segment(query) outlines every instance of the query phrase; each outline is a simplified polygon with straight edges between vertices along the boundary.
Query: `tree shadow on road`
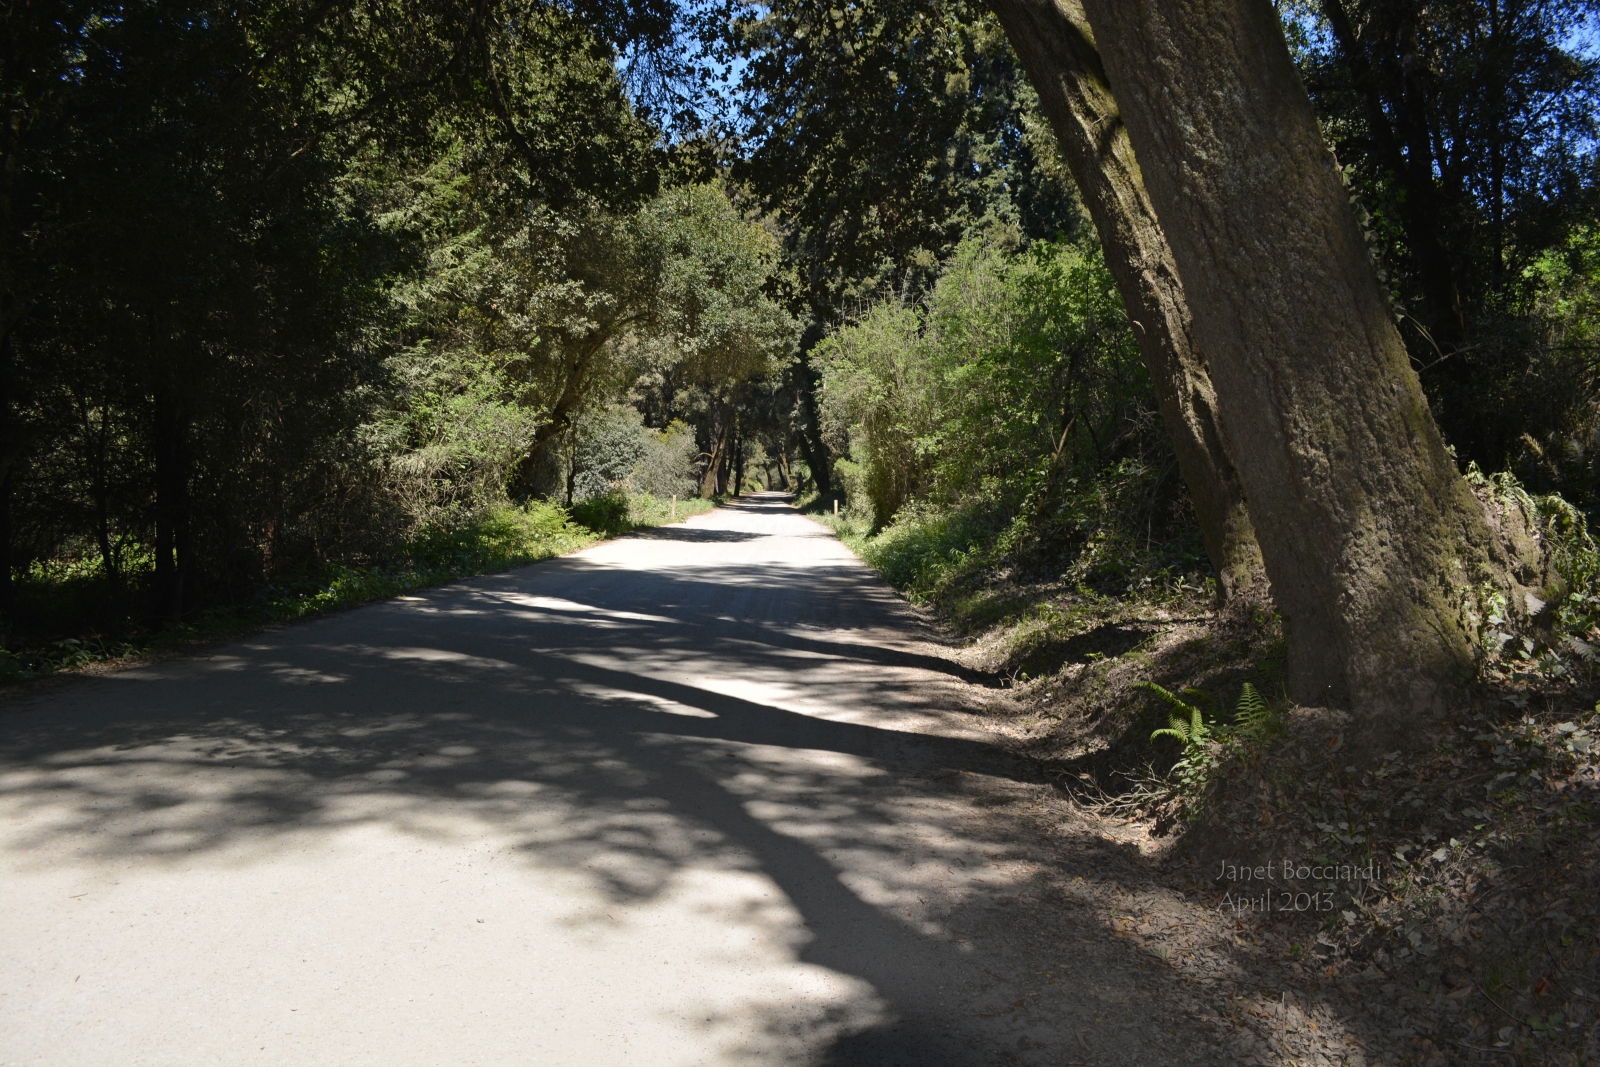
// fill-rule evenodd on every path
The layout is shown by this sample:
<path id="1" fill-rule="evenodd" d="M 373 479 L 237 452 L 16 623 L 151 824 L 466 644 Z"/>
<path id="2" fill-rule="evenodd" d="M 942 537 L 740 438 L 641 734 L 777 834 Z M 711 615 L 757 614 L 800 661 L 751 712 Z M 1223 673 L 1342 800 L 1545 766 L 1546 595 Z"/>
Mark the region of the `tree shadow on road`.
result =
<path id="1" fill-rule="evenodd" d="M 741 531 L 677 526 L 660 526 L 632 532 L 623 536 L 631 539 L 699 543 L 741 543 L 761 540 L 773 535 Z"/>
<path id="2" fill-rule="evenodd" d="M 1004 681 L 999 674 L 969 668 L 952 658 L 906 647 L 908 635 L 930 645 L 935 640 L 897 594 L 859 566 L 724 565 L 711 572 L 701 568 L 664 568 L 650 574 L 648 591 L 640 590 L 636 581 L 614 581 L 615 573 L 580 559 L 569 558 L 536 565 L 541 576 L 564 572 L 583 585 L 581 604 L 573 604 L 607 625 L 608 612 L 629 612 L 648 601 L 656 618 L 669 618 L 674 626 L 639 632 L 638 640 L 674 650 L 700 648 L 710 641 L 732 639 L 857 662 L 930 671 L 989 688 L 998 688 Z M 520 586 L 492 578 L 472 582 L 488 597 L 520 595 Z"/>
<path id="3" fill-rule="evenodd" d="M 794 581 L 784 574 L 662 575 L 643 591 L 604 568 L 564 560 L 563 568 L 480 580 L 433 593 L 422 604 L 391 604 L 320 621 L 195 660 L 94 680 L 8 713 L 2 795 L 11 809 L 35 815 L 25 849 L 70 836 L 99 858 L 177 864 L 239 845 L 380 822 L 408 830 L 444 813 L 510 834 L 527 864 L 583 873 L 600 899 L 624 905 L 658 898 L 688 868 L 720 867 L 769 877 L 797 912 L 796 959 L 866 981 L 879 998 L 868 1022 L 817 1029 L 809 1046 L 786 1017 L 759 1023 L 752 1054 L 800 1040 L 807 1062 L 833 1065 L 1063 1063 L 1065 1033 L 1116 1004 L 1145 1003 L 1159 993 L 1137 973 L 1138 953 L 1085 928 L 1022 951 L 1009 934 L 973 948 L 973 935 L 1017 919 L 1016 887 L 984 874 L 997 863 L 1042 862 L 1014 839 L 970 820 L 972 799 L 995 801 L 1037 787 L 1040 768 L 980 739 L 909 732 L 824 715 L 859 710 L 935 718 L 939 691 L 919 656 L 869 642 L 893 621 L 853 583 L 818 567 L 807 571 L 806 596 L 760 610 L 753 592 Z M 1207 1062 L 1132 1026 L 1098 1035 L 1095 1063 Z M 1017 972 L 1042 960 L 1089 983 L 1016 1007 Z M 853 629 L 836 616 L 847 593 Z"/>

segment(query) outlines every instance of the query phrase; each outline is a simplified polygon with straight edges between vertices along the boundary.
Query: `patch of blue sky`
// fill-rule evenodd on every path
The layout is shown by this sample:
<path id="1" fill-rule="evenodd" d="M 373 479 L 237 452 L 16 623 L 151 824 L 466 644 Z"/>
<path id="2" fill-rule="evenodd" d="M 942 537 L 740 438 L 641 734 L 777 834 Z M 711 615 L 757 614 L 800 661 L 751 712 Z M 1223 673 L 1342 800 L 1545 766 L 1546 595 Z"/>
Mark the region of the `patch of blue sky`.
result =
<path id="1" fill-rule="evenodd" d="M 631 101 L 662 126 L 665 139 L 670 143 L 707 133 L 722 137 L 742 135 L 746 124 L 743 97 L 748 60 L 708 42 L 705 26 L 714 13 L 703 5 L 698 8 L 686 6 L 679 9 L 675 37 L 671 47 L 654 49 L 630 48 L 617 56 L 617 70 Z"/>

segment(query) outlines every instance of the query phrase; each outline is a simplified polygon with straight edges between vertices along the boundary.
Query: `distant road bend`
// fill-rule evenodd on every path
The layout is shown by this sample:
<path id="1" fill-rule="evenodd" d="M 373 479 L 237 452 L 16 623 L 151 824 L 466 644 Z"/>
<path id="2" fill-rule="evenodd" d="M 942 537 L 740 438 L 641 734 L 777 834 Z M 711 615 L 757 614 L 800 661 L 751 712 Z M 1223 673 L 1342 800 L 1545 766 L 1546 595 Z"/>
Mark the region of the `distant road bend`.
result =
<path id="1" fill-rule="evenodd" d="M 902 604 L 828 532 L 773 495 L 756 495 L 697 518 L 517 571 L 470 580 L 245 640 L 201 656 L 28 691 L 0 702 L 0 1064 L 658 1065 L 809 1064 L 1152 1064 L 1212 1062 L 1142 1018 L 1163 1010 L 1129 950 L 1096 927 L 1045 929 L 1036 886 L 1063 875 L 996 810 L 1043 788 L 982 729 L 970 688 Z"/>

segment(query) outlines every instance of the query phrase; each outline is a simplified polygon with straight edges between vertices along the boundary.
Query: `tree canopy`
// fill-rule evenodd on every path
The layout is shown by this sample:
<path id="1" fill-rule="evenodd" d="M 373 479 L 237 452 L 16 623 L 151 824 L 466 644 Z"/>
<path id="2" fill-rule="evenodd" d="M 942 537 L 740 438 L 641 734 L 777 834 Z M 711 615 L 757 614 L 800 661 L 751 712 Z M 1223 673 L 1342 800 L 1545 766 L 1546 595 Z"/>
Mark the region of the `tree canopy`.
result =
<path id="1" fill-rule="evenodd" d="M 62 558 L 91 560 L 107 585 L 95 613 L 105 627 L 150 613 L 170 618 L 249 595 L 262 582 L 319 560 L 381 559 L 407 530 L 548 489 L 551 443 L 651 373 L 735 381 L 781 368 L 792 344 L 790 319 L 766 290 L 774 271 L 774 241 L 734 205 L 721 184 L 672 184 L 662 132 L 632 105 L 616 69 L 617 48 L 662 37 L 666 13 L 646 8 L 582 9 L 539 4 L 330 7 L 272 3 L 223 8 L 166 4 L 26 5 L 7 14 L 17 48 L 4 67 L 9 115 L 6 160 L 3 548 L 17 575 Z"/>

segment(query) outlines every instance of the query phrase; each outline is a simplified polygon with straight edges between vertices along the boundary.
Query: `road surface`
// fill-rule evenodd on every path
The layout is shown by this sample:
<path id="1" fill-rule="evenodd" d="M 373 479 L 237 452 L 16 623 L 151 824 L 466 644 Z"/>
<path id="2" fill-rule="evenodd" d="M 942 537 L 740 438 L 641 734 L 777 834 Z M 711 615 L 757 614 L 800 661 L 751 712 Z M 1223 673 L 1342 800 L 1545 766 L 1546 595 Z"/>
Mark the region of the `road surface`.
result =
<path id="1" fill-rule="evenodd" d="M 825 530 L 772 496 L 755 497 L 684 523 L 601 544 L 574 555 L 268 633 L 195 657 L 32 690 L 0 703 L 0 1064 L 221 1064 L 816 1065 L 1151 1064 L 1211 1061 L 1166 1031 L 1160 994 L 1133 951 L 1090 922 L 1074 926 L 1046 891 L 1068 877 L 998 809 L 1041 793 L 1034 770 L 993 743 L 960 670 L 928 641 L 902 603 Z"/>

